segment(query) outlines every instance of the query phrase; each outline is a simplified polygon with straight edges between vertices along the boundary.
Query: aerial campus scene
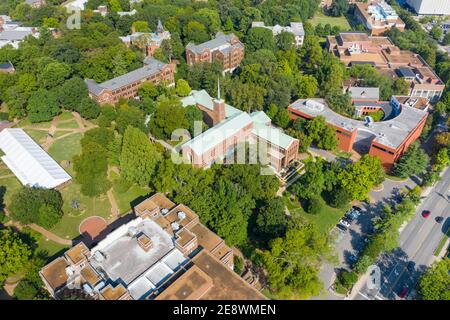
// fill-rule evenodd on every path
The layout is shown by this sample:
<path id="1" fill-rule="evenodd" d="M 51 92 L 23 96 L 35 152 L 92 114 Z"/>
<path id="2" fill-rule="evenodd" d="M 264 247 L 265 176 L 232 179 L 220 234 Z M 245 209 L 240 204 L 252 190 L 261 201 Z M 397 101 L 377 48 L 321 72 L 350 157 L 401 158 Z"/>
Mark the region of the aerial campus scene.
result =
<path id="1" fill-rule="evenodd" d="M 307 300 L 326 304 L 328 300 L 386 300 L 450 300 L 450 45 L 450 0 L 11 0 L 0 0 L 0 300 L 76 300 L 258 300 L 268 304 L 283 300 Z"/>

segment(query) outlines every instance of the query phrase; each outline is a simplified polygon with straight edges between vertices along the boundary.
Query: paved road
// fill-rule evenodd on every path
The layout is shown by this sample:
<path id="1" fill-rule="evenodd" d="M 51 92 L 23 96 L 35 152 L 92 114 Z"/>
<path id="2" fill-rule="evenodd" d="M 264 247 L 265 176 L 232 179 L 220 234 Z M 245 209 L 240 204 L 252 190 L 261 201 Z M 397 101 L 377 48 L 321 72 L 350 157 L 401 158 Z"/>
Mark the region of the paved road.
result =
<path id="1" fill-rule="evenodd" d="M 415 298 L 415 288 L 420 275 L 434 260 L 434 253 L 444 233 L 450 225 L 450 202 L 448 198 L 448 192 L 450 188 L 450 170 L 447 170 L 440 181 L 436 185 L 421 205 L 418 207 L 416 216 L 410 222 L 401 232 L 399 243 L 399 248 L 391 254 L 382 256 L 377 264 L 380 268 L 381 272 L 381 289 L 370 289 L 364 286 L 356 296 L 355 299 L 398 299 L 397 294 L 403 287 L 408 286 L 408 298 Z M 424 219 L 421 215 L 422 210 L 430 210 L 432 213 L 428 219 Z M 444 216 L 444 222 L 440 224 L 435 221 L 436 216 Z"/>

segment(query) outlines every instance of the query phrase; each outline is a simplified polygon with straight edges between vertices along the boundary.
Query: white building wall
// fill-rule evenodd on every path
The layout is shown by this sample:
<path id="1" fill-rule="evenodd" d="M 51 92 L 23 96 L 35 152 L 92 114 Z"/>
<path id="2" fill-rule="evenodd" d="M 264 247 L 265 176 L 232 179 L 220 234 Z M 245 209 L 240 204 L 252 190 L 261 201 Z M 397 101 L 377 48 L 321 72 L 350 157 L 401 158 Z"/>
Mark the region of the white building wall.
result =
<path id="1" fill-rule="evenodd" d="M 450 0 L 406 0 L 406 3 L 412 7 L 418 14 L 423 15 L 450 15 Z"/>

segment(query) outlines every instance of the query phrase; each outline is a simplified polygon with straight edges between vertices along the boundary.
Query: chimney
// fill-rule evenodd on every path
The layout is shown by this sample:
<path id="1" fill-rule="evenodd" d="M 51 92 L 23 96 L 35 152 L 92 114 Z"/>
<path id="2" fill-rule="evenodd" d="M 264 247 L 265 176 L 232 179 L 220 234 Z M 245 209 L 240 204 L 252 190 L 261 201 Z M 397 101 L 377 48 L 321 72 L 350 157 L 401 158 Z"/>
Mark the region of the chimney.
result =
<path id="1" fill-rule="evenodd" d="M 220 81 L 218 78 L 218 91 L 217 96 L 218 97 L 213 100 L 214 112 L 214 125 L 215 125 L 221 122 L 221 121 L 225 119 L 225 103 L 223 99 L 221 99 L 220 94 Z"/>
<path id="2" fill-rule="evenodd" d="M 152 241 L 147 235 L 143 234 L 137 238 L 137 241 L 140 247 L 146 252 L 153 248 L 153 243 Z"/>

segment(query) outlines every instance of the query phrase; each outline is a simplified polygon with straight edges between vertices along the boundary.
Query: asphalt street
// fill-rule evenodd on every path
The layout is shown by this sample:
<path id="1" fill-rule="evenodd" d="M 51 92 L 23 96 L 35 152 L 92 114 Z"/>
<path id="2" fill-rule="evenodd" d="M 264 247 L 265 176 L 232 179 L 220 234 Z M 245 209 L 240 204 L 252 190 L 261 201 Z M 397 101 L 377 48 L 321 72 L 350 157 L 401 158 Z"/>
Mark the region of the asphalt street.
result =
<path id="1" fill-rule="evenodd" d="M 447 170 L 440 181 L 436 185 L 417 210 L 416 215 L 401 232 L 399 243 L 399 248 L 391 254 L 383 256 L 380 258 L 377 264 L 381 272 L 381 287 L 378 289 L 369 289 L 366 284 L 356 296 L 355 299 L 399 299 L 398 294 L 404 287 L 408 288 L 407 300 L 415 297 L 416 291 L 416 285 L 421 273 L 433 262 L 434 257 L 434 253 L 445 232 L 450 225 L 450 200 L 449 196 L 450 182 L 450 170 Z M 431 215 L 427 218 L 423 218 L 421 214 L 423 210 L 431 210 Z M 435 219 L 438 215 L 444 217 L 443 223 L 437 223 Z"/>

